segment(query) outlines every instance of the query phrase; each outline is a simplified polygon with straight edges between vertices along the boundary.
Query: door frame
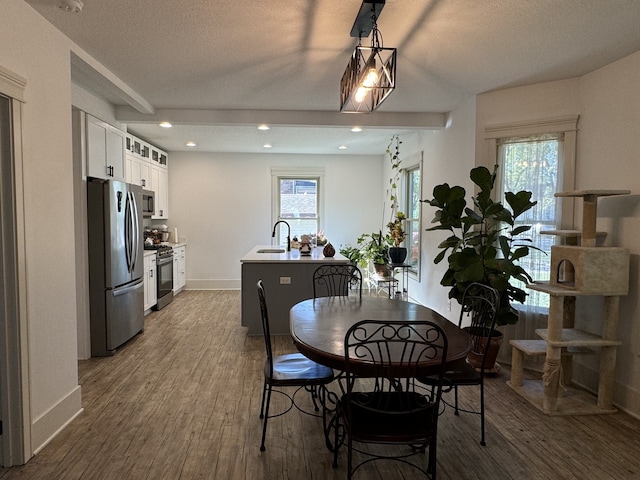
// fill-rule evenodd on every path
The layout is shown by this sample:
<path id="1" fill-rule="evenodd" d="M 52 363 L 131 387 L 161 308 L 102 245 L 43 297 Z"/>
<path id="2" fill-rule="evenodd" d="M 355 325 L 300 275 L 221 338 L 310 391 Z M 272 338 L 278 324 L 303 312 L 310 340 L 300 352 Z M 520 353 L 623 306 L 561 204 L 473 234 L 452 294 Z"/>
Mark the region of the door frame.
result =
<path id="1" fill-rule="evenodd" d="M 0 252 L 2 267 L 2 310 L 0 314 L 0 347 L 4 351 L 0 358 L 0 404 L 2 423 L 2 465 L 6 467 L 24 464 L 31 456 L 29 373 L 27 314 L 26 256 L 24 209 L 22 131 L 22 111 L 26 79 L 0 66 L 0 93 L 9 101 L 9 145 L 0 156 Z"/>

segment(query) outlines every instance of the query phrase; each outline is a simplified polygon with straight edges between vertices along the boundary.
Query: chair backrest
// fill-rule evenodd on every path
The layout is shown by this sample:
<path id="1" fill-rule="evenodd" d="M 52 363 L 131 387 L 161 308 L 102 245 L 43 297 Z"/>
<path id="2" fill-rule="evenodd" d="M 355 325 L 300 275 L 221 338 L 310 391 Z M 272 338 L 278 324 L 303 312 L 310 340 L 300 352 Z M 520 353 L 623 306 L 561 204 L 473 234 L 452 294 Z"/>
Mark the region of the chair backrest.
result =
<path id="1" fill-rule="evenodd" d="M 482 359 L 482 369 L 484 372 L 485 364 L 484 365 L 490 339 L 494 333 L 497 312 L 499 308 L 500 300 L 500 296 L 497 290 L 487 285 L 476 283 L 472 283 L 465 290 L 462 300 L 462 306 L 459 323 L 460 328 L 463 325 L 465 316 L 470 317 L 470 325 L 465 328 L 472 340 L 472 344 L 470 354 Z"/>
<path id="2" fill-rule="evenodd" d="M 268 363 L 271 377 L 273 374 L 273 354 L 271 341 L 269 320 L 264 286 L 262 280 L 257 281 L 257 287 L 261 314 L 262 326 L 266 349 Z"/>
<path id="3" fill-rule="evenodd" d="M 408 398 L 416 398 L 416 388 L 420 388 L 420 397 L 428 397 L 420 386 L 416 387 L 415 378 L 427 375 L 435 375 L 439 380 L 435 388 L 434 396 L 423 404 L 424 408 L 434 408 L 436 417 L 441 393 L 442 381 L 448 346 L 446 334 L 437 324 L 427 321 L 395 321 L 365 320 L 353 325 L 346 333 L 344 342 L 345 362 L 345 371 L 348 395 L 355 394 L 354 387 L 362 362 L 367 363 L 367 381 L 373 381 L 373 392 L 382 393 L 382 395 L 370 395 L 371 401 L 384 402 L 393 396 L 396 409 L 417 408 L 413 400 L 402 403 L 402 394 L 406 393 Z M 376 404 L 369 407 L 389 411 L 389 405 Z M 372 389 L 365 388 L 369 394 Z M 374 377 L 369 375 L 375 371 Z"/>
<path id="4" fill-rule="evenodd" d="M 321 265 L 314 271 L 313 278 L 313 288 L 314 298 L 332 296 L 348 296 L 350 292 L 355 289 L 360 298 L 362 297 L 362 274 L 358 267 L 354 265 L 331 264 L 333 265 Z"/>

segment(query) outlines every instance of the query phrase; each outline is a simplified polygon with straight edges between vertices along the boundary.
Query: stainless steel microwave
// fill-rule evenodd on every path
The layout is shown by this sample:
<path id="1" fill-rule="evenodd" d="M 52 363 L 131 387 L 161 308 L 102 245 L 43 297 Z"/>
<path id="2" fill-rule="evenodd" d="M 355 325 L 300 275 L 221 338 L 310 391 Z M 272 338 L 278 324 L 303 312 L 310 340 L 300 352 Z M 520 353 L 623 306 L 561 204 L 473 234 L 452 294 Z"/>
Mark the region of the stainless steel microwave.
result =
<path id="1" fill-rule="evenodd" d="M 152 217 L 155 213 L 155 192 L 147 190 L 142 190 L 142 211 L 144 217 Z"/>

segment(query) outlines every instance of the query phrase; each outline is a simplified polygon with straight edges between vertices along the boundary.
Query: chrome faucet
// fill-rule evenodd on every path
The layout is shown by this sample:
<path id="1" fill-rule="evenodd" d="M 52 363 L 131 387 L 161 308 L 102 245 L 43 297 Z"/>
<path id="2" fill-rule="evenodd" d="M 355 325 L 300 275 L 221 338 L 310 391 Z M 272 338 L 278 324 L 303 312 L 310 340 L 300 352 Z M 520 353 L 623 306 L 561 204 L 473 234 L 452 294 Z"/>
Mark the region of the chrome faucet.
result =
<path id="1" fill-rule="evenodd" d="M 278 221 L 274 224 L 272 234 L 272 238 L 274 238 L 276 233 L 276 228 L 278 224 L 283 223 L 287 226 L 288 231 L 287 238 L 287 251 L 291 251 L 290 231 L 290 226 L 288 222 L 284 221 Z"/>

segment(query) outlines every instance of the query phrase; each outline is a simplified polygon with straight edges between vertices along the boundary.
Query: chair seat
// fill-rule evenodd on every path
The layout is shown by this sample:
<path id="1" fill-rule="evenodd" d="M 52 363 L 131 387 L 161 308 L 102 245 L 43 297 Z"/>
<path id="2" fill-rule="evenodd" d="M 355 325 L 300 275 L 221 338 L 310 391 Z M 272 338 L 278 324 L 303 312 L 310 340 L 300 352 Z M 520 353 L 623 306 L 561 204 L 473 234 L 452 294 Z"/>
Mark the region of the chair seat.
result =
<path id="1" fill-rule="evenodd" d="M 448 370 L 443 373 L 443 386 L 445 389 L 450 385 L 478 385 L 481 381 L 481 374 L 468 364 L 464 363 L 457 366 L 457 368 L 453 370 Z M 417 380 L 428 385 L 433 385 L 437 383 L 438 379 L 437 377 L 432 376 L 420 378 Z"/>
<path id="2" fill-rule="evenodd" d="M 286 385 L 297 386 L 304 384 L 323 384 L 331 382 L 334 377 L 332 369 L 312 361 L 300 353 L 293 353 L 273 357 L 273 375 L 270 379 L 269 363 L 266 361 L 264 370 L 265 378 L 273 385 L 288 386 Z"/>
<path id="3" fill-rule="evenodd" d="M 435 425 L 434 414 L 435 404 L 428 401 L 425 396 L 412 392 L 361 392 L 352 394 L 351 413 L 351 432 L 354 440 L 370 443 L 417 443 L 426 445 L 431 437 Z M 341 399 L 341 408 L 347 408 L 346 394 Z"/>

